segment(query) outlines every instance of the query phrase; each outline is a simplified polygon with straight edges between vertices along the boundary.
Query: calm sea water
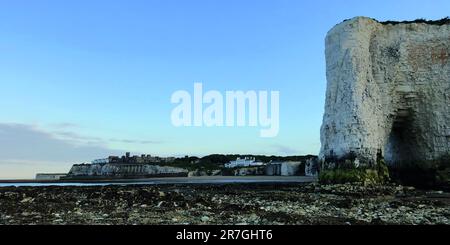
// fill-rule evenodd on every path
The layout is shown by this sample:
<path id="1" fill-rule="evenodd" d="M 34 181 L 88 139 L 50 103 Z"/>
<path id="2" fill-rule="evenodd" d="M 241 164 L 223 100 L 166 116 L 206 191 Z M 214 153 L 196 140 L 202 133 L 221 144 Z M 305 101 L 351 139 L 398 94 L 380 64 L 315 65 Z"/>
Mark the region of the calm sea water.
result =
<path id="1" fill-rule="evenodd" d="M 13 183 L 0 183 L 0 187 L 9 187 L 13 186 L 18 187 L 24 187 L 29 186 L 33 187 L 46 186 L 97 186 L 118 185 L 122 186 L 131 185 L 146 185 L 169 184 L 212 184 L 249 183 L 304 183 L 311 182 L 315 181 L 315 178 L 309 177 L 300 176 L 292 177 L 277 177 L 263 176 L 261 177 L 199 177 L 177 178 L 162 178 L 150 180 L 140 181 L 138 180 L 134 182 L 131 181 L 123 182 L 118 181 L 114 182 L 90 183 L 20 183 L 21 182 Z"/>
<path id="2" fill-rule="evenodd" d="M 56 186 L 100 186 L 113 185 L 118 185 L 118 183 L 0 183 L 0 188 L 3 187 L 37 187 Z M 127 184 L 122 184 L 125 185 Z"/>

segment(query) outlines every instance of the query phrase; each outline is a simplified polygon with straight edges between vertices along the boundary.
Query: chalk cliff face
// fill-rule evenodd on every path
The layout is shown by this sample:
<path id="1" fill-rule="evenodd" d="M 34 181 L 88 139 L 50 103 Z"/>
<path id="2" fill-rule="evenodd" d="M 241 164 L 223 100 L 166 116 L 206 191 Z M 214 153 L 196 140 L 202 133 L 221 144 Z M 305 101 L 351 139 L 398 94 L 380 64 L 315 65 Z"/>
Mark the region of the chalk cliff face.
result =
<path id="1" fill-rule="evenodd" d="M 68 175 L 70 177 L 96 176 L 115 177 L 131 176 L 166 175 L 174 175 L 183 174 L 187 175 L 188 171 L 184 169 L 180 168 L 164 166 L 153 165 L 143 164 L 124 164 L 110 163 L 108 164 L 81 164 L 73 165 Z"/>
<path id="2" fill-rule="evenodd" d="M 383 156 L 388 164 L 434 160 L 439 159 L 450 153 L 450 23 L 399 23 L 393 24 L 381 23 L 369 18 L 357 17 L 335 26 L 326 36 L 326 51 L 327 85 L 325 111 L 321 133 L 321 146 L 320 160 L 331 163 L 337 159 L 353 158 L 355 164 L 374 164 L 378 156 Z"/>

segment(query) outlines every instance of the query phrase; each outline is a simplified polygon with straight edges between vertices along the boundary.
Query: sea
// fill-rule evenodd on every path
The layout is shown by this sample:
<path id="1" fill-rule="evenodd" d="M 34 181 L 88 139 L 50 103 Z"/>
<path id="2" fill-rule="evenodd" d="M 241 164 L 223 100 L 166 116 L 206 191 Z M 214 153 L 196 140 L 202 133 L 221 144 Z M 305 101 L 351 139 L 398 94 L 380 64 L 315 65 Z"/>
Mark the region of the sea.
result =
<path id="1" fill-rule="evenodd" d="M 140 180 L 130 180 L 122 181 L 118 180 L 109 182 L 104 181 L 100 182 L 44 182 L 42 183 L 34 182 L 6 181 L 2 182 L 0 179 L 0 187 L 37 187 L 60 186 L 101 186 L 116 185 L 120 186 L 137 185 L 156 185 L 179 184 L 252 184 L 250 183 L 259 184 L 257 183 L 266 184 L 278 184 L 307 183 L 316 181 L 315 177 L 295 176 L 286 177 L 282 176 L 228 176 L 230 177 L 222 176 L 215 176 L 213 177 L 189 177 L 167 178 L 160 178 Z"/>

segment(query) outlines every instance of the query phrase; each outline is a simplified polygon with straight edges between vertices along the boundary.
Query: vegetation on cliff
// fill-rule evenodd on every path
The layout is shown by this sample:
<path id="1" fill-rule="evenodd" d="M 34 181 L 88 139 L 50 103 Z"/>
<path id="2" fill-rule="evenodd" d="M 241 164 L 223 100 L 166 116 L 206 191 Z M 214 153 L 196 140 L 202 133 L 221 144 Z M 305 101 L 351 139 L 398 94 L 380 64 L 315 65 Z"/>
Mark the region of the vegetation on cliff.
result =
<path id="1" fill-rule="evenodd" d="M 308 159 L 315 156 L 310 155 L 304 156 L 275 156 L 253 155 L 245 155 L 231 154 L 227 155 L 221 154 L 212 154 L 201 158 L 193 156 L 187 156 L 175 159 L 174 162 L 163 164 L 168 166 L 184 168 L 193 171 L 207 171 L 220 170 L 224 168 L 224 164 L 228 163 L 237 159 L 238 158 L 244 158 L 246 157 L 255 158 L 256 161 L 259 161 L 264 163 L 268 163 L 272 161 L 297 161 L 304 162 Z"/>
<path id="2" fill-rule="evenodd" d="M 379 24 L 388 25 L 409 24 L 415 24 L 413 23 L 421 24 L 438 25 L 440 26 L 450 24 L 450 18 L 448 17 L 446 17 L 439 20 L 429 20 L 421 18 L 409 21 L 394 21 L 390 20 L 386 21 L 379 21 L 375 19 L 372 19 L 375 21 L 381 23 Z M 342 22 L 350 21 L 350 19 L 347 19 Z"/>
<path id="3" fill-rule="evenodd" d="M 329 169 L 321 171 L 319 175 L 319 182 L 326 184 L 334 184 L 357 183 L 361 183 L 365 185 L 382 184 L 387 183 L 390 179 L 389 175 L 389 171 L 383 159 L 379 159 L 374 167 L 357 167 L 339 166 L 334 169 Z"/>
<path id="4" fill-rule="evenodd" d="M 390 24 L 394 25 L 401 24 L 408 24 L 417 23 L 421 24 L 438 25 L 443 25 L 450 24 L 450 18 L 448 17 L 438 20 L 427 20 L 422 18 L 411 21 L 384 21 L 379 23 L 386 25 Z"/>

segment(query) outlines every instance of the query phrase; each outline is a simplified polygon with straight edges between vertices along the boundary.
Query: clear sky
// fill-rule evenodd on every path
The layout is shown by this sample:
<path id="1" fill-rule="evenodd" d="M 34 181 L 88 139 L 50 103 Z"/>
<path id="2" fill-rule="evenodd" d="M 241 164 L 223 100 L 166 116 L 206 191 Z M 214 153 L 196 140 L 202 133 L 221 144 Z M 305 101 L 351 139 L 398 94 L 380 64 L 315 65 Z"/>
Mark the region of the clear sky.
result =
<path id="1" fill-rule="evenodd" d="M 440 19 L 449 15 L 450 2 L 446 0 L 422 1 L 411 0 L 343 1 L 317 0 L 313 1 L 253 0 L 168 0 L 122 1 L 76 0 L 58 1 L 0 0 L 0 178 L 17 178 L 32 177 L 35 172 L 65 172 L 73 164 L 127 151 L 165 156 L 200 155 L 215 153 L 237 153 L 286 155 L 317 154 L 320 147 L 320 133 L 326 85 L 324 50 L 324 39 L 328 30 L 345 19 L 357 16 L 367 16 L 382 20 Z M 202 82 L 205 90 L 280 90 L 280 132 L 276 138 L 259 138 L 259 128 L 176 128 L 171 124 L 170 114 L 175 105 L 170 103 L 171 94 L 178 89 L 192 91 L 194 82 Z"/>

